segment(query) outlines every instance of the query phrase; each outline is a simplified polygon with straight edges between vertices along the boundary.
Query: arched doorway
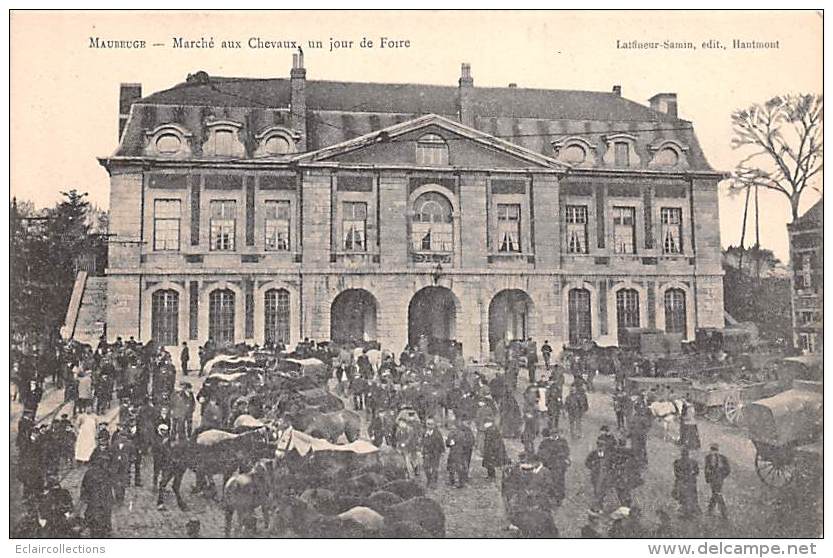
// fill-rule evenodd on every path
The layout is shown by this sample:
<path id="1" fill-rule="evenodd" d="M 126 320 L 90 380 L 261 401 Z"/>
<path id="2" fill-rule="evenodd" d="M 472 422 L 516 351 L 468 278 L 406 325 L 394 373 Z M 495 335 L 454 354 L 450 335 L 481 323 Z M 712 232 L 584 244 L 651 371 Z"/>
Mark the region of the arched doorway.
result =
<path id="1" fill-rule="evenodd" d="M 456 335 L 456 322 L 457 306 L 456 297 L 450 289 L 443 287 L 432 286 L 423 288 L 414 295 L 409 305 L 408 314 L 408 336 L 409 344 L 413 346 L 418 345 L 421 337 L 425 336 L 429 342 L 433 340 L 440 341 L 455 339 Z"/>
<path id="2" fill-rule="evenodd" d="M 377 303 L 375 297 L 367 291 L 362 289 L 349 289 L 340 293 L 333 301 L 331 308 L 331 321 L 330 340 L 337 343 L 357 343 L 376 339 L 377 313 Z"/>
<path id="3" fill-rule="evenodd" d="M 516 289 L 502 290 L 495 295 L 489 306 L 489 336 L 490 350 L 494 350 L 498 343 L 502 340 L 509 342 L 513 340 L 522 340 L 531 336 L 531 317 L 533 309 L 533 303 L 528 294 L 521 290 Z"/>

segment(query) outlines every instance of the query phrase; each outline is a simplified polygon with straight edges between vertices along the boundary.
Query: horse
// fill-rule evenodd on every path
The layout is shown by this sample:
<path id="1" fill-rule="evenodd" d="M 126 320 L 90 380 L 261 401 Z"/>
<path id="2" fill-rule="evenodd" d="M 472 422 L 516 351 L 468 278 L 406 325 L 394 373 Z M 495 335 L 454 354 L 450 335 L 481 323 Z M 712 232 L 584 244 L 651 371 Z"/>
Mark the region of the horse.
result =
<path id="1" fill-rule="evenodd" d="M 237 513 L 241 530 L 246 531 L 256 532 L 256 519 L 253 514 L 259 506 L 263 515 L 265 528 L 269 528 L 270 518 L 271 498 L 274 472 L 277 465 L 274 459 L 261 459 L 247 473 L 237 473 L 227 480 L 224 487 L 222 503 L 225 516 L 225 536 L 230 538 L 232 529 L 233 515 Z"/>
<path id="2" fill-rule="evenodd" d="M 679 423 L 679 417 L 683 407 L 683 400 L 668 400 L 666 401 L 655 401 L 648 406 L 651 415 L 656 419 L 663 429 L 663 441 L 670 440 L 675 441 L 679 438 L 678 434 L 675 438 L 672 428 Z"/>
<path id="3" fill-rule="evenodd" d="M 315 437 L 327 440 L 335 444 L 343 433 L 349 443 L 359 439 L 361 431 L 361 416 L 356 412 L 344 409 L 339 411 L 324 413 L 306 408 L 286 414 L 293 428 L 309 434 Z"/>
<path id="4" fill-rule="evenodd" d="M 158 487 L 158 505 L 162 506 L 163 494 L 169 481 L 173 481 L 172 486 L 179 508 L 184 511 L 188 508 L 180 494 L 181 481 L 187 469 L 194 471 L 199 483 L 208 480 L 208 488 L 214 488 L 213 475 L 223 474 L 223 488 L 234 473 L 255 459 L 271 455 L 271 444 L 273 440 L 273 434 L 269 425 L 265 427 L 236 434 L 220 430 L 207 430 L 190 439 L 174 442 L 171 447 L 169 460 L 162 473 L 162 479 Z"/>

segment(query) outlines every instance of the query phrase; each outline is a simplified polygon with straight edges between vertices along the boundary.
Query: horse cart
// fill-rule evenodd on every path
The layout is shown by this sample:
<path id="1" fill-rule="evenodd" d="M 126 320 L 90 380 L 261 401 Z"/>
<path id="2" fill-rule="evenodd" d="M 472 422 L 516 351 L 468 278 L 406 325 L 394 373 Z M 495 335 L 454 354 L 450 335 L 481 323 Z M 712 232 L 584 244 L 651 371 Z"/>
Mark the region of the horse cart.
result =
<path id="1" fill-rule="evenodd" d="M 818 460 L 817 449 L 821 447 L 823 424 L 823 383 L 795 379 L 793 388 L 773 396 L 753 402 L 747 407 L 745 412 L 748 435 L 756 449 L 755 464 L 757 473 L 763 483 L 776 488 L 782 488 L 790 485 L 801 472 L 802 461 L 809 465 Z"/>

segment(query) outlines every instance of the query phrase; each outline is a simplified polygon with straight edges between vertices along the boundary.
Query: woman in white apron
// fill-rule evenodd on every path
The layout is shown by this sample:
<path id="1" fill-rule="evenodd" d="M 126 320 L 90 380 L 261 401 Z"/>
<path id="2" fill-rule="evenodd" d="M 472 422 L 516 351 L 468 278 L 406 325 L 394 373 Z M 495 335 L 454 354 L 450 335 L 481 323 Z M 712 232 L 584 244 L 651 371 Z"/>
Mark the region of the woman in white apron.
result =
<path id="1" fill-rule="evenodd" d="M 77 462 L 84 463 L 88 462 L 96 446 L 96 436 L 98 419 L 96 415 L 92 414 L 92 410 L 88 407 L 85 412 L 78 417 L 78 434 L 75 447 L 75 458 Z"/>

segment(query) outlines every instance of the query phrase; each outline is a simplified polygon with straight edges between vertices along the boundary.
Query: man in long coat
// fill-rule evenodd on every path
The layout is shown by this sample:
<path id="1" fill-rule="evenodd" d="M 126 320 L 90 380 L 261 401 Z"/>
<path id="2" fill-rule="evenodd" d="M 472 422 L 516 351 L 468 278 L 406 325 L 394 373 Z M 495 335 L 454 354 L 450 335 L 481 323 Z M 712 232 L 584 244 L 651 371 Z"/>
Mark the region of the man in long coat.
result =
<path id="1" fill-rule="evenodd" d="M 711 444 L 710 451 L 704 458 L 704 475 L 706 483 L 711 487 L 711 496 L 709 501 L 707 510 L 709 514 L 712 514 L 715 506 L 719 508 L 723 520 L 728 518 L 726 503 L 722 494 L 722 489 L 725 479 L 729 476 L 731 469 L 728 459 L 719 452 L 719 448 L 717 444 Z"/>
<path id="2" fill-rule="evenodd" d="M 495 470 L 501 468 L 507 464 L 507 455 L 505 445 L 500 431 L 493 421 L 488 421 L 484 423 L 484 438 L 482 454 L 482 459 L 483 467 L 487 470 L 487 479 L 496 479 Z"/>
<path id="3" fill-rule="evenodd" d="M 537 455 L 545 466 L 551 471 L 554 485 L 553 488 L 553 500 L 556 507 L 560 506 L 565 496 L 566 491 L 565 474 L 571 463 L 569 445 L 557 429 L 555 431 L 545 428 L 542 432 L 543 438 L 538 447 Z"/>
<path id="4" fill-rule="evenodd" d="M 426 429 L 422 437 L 422 452 L 427 484 L 430 487 L 435 486 L 437 481 L 439 465 L 442 455 L 445 451 L 445 440 L 436 425 L 434 420 L 430 418 L 426 420 Z"/>
<path id="5" fill-rule="evenodd" d="M 103 454 L 98 454 L 92 461 L 82 480 L 80 496 L 80 501 L 85 507 L 84 516 L 92 538 L 105 538 L 109 536 L 112 530 L 112 524 L 111 519 L 113 503 L 113 487 L 110 473 L 107 467 L 108 461 Z"/>
<path id="6" fill-rule="evenodd" d="M 681 451 L 681 457 L 675 460 L 673 467 L 675 480 L 672 494 L 680 505 L 680 515 L 684 518 L 689 518 L 700 513 L 698 498 L 697 481 L 699 473 L 699 467 L 696 461 L 691 458 L 687 448 L 683 447 Z"/>

